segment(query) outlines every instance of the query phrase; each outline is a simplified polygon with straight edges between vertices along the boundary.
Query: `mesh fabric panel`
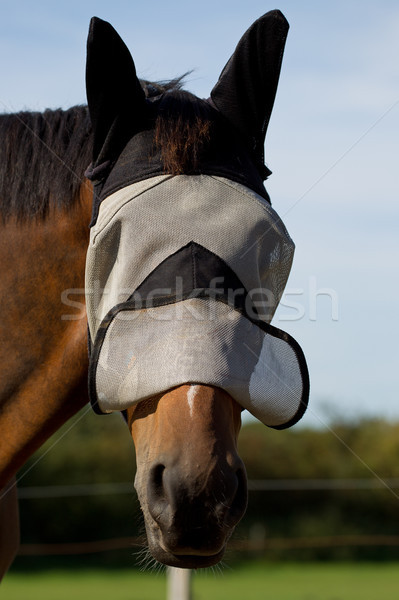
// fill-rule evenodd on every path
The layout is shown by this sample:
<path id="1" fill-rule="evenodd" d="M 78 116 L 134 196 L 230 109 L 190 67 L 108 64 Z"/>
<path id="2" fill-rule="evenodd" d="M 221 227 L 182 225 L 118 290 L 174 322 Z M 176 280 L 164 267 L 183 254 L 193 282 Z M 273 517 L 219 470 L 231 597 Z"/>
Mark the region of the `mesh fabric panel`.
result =
<path id="1" fill-rule="evenodd" d="M 283 427 L 293 423 L 301 415 L 305 384 L 302 377 L 300 363 L 294 347 L 284 339 L 277 337 L 280 332 L 271 327 L 269 333 L 220 300 L 194 298 L 165 306 L 117 313 L 106 331 L 98 358 L 97 370 L 91 374 L 95 379 L 98 401 L 102 411 L 107 412 L 122 410 L 141 400 L 155 395 L 181 384 L 198 382 L 223 388 L 244 407 L 265 424 L 272 427 Z"/>

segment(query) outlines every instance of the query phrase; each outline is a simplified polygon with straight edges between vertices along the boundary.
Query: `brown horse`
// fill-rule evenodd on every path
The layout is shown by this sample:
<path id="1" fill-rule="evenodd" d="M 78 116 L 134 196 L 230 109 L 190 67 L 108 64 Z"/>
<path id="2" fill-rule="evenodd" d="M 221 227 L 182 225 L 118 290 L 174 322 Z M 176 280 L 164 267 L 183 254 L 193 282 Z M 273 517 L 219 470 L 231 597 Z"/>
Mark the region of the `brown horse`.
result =
<path id="1" fill-rule="evenodd" d="M 88 41 L 87 84 L 90 119 L 86 108 L 0 116 L 0 197 L 3 220 L 0 240 L 2 317 L 0 328 L 2 376 L 0 392 L 0 526 L 0 572 L 5 573 L 18 547 L 18 514 L 13 479 L 28 457 L 55 431 L 90 400 L 96 413 L 123 410 L 136 447 L 137 471 L 135 483 L 144 516 L 149 548 L 156 560 L 172 566 L 195 568 L 216 564 L 223 555 L 229 537 L 247 507 L 246 472 L 237 452 L 237 440 L 244 406 L 269 426 L 283 428 L 299 420 L 306 407 L 308 388 L 306 364 L 296 341 L 268 324 L 281 295 L 292 257 L 289 235 L 271 208 L 263 183 L 268 171 L 263 163 L 263 143 L 275 95 L 288 26 L 282 14 L 275 10 L 258 20 L 243 37 L 212 93 L 212 100 L 202 101 L 181 90 L 179 80 L 166 85 L 138 82 L 130 53 L 111 25 L 93 18 Z M 272 287 L 267 311 L 252 305 L 248 287 Z M 228 230 L 230 214 L 234 214 L 234 239 L 216 253 L 221 237 L 214 225 L 225 221 Z M 185 318 L 171 321 L 170 310 L 177 306 L 189 309 Z M 222 207 L 232 201 L 251 205 L 246 213 Z M 85 286 L 89 331 L 90 364 L 87 355 L 87 325 L 84 294 Z M 219 303 L 212 281 L 224 281 Z M 203 197 L 208 203 L 205 216 L 195 206 Z M 179 209 L 172 226 L 167 222 L 174 205 Z M 94 302 L 92 287 L 98 282 L 100 295 Z M 177 279 L 184 289 L 180 297 L 175 289 Z M 93 185 L 82 175 L 91 159 L 93 163 L 86 173 Z M 212 320 L 202 317 L 212 306 Z M 144 248 L 137 247 L 144 231 Z M 155 202 L 156 212 L 145 213 Z M 242 221 L 249 229 L 239 233 Z M 138 307 L 137 293 L 145 302 Z M 153 193 L 161 189 L 161 200 Z"/>

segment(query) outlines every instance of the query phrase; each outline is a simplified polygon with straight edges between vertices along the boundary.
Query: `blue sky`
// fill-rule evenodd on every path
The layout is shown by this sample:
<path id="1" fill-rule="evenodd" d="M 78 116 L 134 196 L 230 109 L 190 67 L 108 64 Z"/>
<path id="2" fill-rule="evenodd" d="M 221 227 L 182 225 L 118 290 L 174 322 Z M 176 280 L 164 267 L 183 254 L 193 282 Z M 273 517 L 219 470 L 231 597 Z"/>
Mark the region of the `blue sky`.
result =
<path id="1" fill-rule="evenodd" d="M 375 415 L 399 419 L 398 284 L 398 235 L 399 213 L 397 167 L 399 144 L 399 2 L 387 0 L 304 1 L 284 0 L 274 4 L 237 0 L 186 2 L 173 0 L 142 3 L 122 1 L 63 1 L 11 2 L 0 0 L 0 111 L 65 107 L 85 102 L 84 76 L 86 36 L 90 17 L 96 15 L 111 22 L 131 49 L 139 76 L 150 79 L 167 79 L 194 69 L 187 82 L 188 90 L 206 98 L 243 32 L 255 19 L 272 8 L 281 8 L 291 25 L 277 97 L 266 141 L 266 160 L 273 173 L 267 185 L 274 207 L 283 219 L 298 248 L 286 293 L 274 324 L 290 332 L 301 343 L 308 358 L 312 384 L 311 405 L 303 423 L 319 423 L 332 414 L 346 416 Z"/>

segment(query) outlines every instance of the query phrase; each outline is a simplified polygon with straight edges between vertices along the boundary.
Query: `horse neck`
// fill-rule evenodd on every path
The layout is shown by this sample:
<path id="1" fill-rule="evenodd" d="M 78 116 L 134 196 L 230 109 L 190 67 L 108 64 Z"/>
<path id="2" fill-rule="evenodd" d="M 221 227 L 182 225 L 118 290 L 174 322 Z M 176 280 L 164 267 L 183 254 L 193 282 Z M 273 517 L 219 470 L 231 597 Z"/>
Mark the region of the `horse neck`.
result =
<path id="1" fill-rule="evenodd" d="M 2 267 L 0 290 L 2 317 L 0 324 L 0 357 L 2 376 L 0 384 L 0 427 L 3 439 L 0 449 L 0 488 L 41 444 L 69 418 L 87 402 L 86 389 L 87 361 L 86 323 L 84 301 L 84 267 L 89 234 L 88 226 L 91 207 L 91 189 L 82 186 L 80 202 L 75 203 L 66 211 L 52 209 L 46 219 L 20 222 L 10 218 L 3 226 L 0 236 L 0 263 Z"/>

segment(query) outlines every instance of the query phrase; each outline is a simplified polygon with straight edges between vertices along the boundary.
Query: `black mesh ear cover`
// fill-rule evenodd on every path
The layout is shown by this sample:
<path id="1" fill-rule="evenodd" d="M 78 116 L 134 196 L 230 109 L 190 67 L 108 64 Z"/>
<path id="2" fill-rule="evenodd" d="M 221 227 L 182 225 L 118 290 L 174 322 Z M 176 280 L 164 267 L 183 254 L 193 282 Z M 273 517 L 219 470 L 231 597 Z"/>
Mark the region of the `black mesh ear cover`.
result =
<path id="1" fill-rule="evenodd" d="M 128 49 L 116 31 L 109 23 L 94 16 L 91 20 L 87 43 L 86 82 L 87 98 L 94 136 L 93 164 L 94 168 L 108 160 L 115 159 L 128 140 L 136 131 L 141 129 L 146 110 L 146 104 L 144 92 L 137 77 L 134 62 Z"/>
<path id="2" fill-rule="evenodd" d="M 283 14 L 276 9 L 267 13 L 255 22 L 242 37 L 230 59 L 221 74 L 219 80 L 211 92 L 212 101 L 217 108 L 241 133 L 246 140 L 254 154 L 257 163 L 261 169 L 264 162 L 264 141 L 276 94 L 286 38 L 288 33 L 289 25 Z"/>

